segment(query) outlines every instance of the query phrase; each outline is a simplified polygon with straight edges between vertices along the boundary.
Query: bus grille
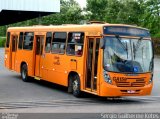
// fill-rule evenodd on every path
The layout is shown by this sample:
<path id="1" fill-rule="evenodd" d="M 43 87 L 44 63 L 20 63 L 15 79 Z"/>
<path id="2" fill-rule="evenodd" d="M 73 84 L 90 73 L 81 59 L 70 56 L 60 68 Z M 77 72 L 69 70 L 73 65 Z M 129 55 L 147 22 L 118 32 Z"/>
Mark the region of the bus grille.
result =
<path id="1" fill-rule="evenodd" d="M 144 87 L 145 86 L 145 82 L 144 79 L 136 79 L 136 81 L 132 82 L 116 82 L 117 87 Z M 129 79 L 126 80 L 129 81 Z"/>

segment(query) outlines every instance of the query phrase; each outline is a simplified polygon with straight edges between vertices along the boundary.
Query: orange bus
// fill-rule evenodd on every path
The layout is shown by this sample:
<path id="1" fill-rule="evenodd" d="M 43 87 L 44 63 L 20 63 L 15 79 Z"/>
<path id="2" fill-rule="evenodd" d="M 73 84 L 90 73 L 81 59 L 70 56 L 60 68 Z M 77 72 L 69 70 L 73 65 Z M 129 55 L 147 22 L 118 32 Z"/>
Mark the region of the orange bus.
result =
<path id="1" fill-rule="evenodd" d="M 102 24 L 71 25 L 47 26 L 14 27 L 12 27 L 7 29 L 7 38 L 5 50 L 5 67 L 11 70 L 21 73 L 22 80 L 26 82 L 33 78 L 33 77 L 38 80 L 42 79 L 57 84 L 68 87 L 68 92 L 72 92 L 74 96 L 78 97 L 82 92 L 86 92 L 100 96 L 112 97 L 125 96 L 135 96 L 150 95 L 152 90 L 153 82 L 153 57 L 154 59 L 153 51 L 153 47 L 150 35 L 149 30 L 139 27 L 130 25 L 118 24 L 111 24 L 106 23 Z"/>

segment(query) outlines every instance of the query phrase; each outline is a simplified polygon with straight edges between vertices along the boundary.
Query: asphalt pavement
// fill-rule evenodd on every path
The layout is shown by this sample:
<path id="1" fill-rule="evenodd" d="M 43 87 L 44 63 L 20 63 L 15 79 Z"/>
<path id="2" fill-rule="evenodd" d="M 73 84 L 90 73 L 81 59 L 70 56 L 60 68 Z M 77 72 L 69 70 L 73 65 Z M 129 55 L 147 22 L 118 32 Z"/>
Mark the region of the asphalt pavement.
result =
<path id="1" fill-rule="evenodd" d="M 158 112 L 160 113 L 160 77 L 160 57 L 156 56 L 155 57 L 154 80 L 154 87 L 151 96 L 129 97 L 123 97 L 118 99 L 106 98 L 102 98 L 95 96 L 91 95 L 85 96 L 82 98 L 76 98 L 71 94 L 68 93 L 66 88 L 62 86 L 57 85 L 43 81 L 35 81 L 37 80 L 27 83 L 23 82 L 20 77 L 20 74 L 10 71 L 4 67 L 4 49 L 1 48 L 0 51 L 0 112 L 6 113 L 4 112 L 25 113 L 148 113 L 154 113 Z"/>

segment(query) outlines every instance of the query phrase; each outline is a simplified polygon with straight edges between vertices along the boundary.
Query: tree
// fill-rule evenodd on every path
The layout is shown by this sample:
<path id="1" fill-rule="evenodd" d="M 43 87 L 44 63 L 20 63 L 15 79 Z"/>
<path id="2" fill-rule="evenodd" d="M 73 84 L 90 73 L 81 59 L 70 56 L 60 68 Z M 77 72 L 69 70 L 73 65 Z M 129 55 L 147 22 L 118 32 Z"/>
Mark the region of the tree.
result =
<path id="1" fill-rule="evenodd" d="M 117 23 L 132 24 L 148 28 L 151 32 L 152 36 L 156 36 L 160 37 L 160 0 L 87 0 L 87 4 L 86 8 L 82 11 L 78 3 L 74 0 L 61 0 L 61 12 L 59 13 L 53 14 L 48 16 L 42 17 L 41 22 L 42 25 L 59 24 L 76 24 L 85 19 L 86 20 L 93 20 L 104 21 L 110 23 Z M 35 25 L 39 24 L 39 18 L 35 18 L 35 19 L 30 20 L 10 25 L 8 26 L 28 26 Z M 0 36 L 4 36 L 6 31 L 6 26 L 2 27 L 0 27 Z M 84 13 L 83 15 L 82 12 Z"/>
<path id="2" fill-rule="evenodd" d="M 160 30 L 159 32 L 160 26 L 160 0 L 87 0 L 87 6 L 86 10 L 91 12 L 87 15 L 90 16 L 85 18 L 89 18 L 91 20 L 96 20 L 105 21 L 111 23 L 117 23 L 132 24 L 148 28 L 149 29 L 150 29 L 152 36 L 160 36 Z"/>
<path id="3" fill-rule="evenodd" d="M 134 0 L 122 0 L 121 4 L 121 8 L 117 16 L 118 16 L 117 21 L 122 22 L 120 23 L 131 24 L 140 25 L 141 21 L 141 16 L 143 13 L 143 9 L 142 9 L 140 4 L 136 1 Z"/>
<path id="4" fill-rule="evenodd" d="M 74 24 L 78 23 L 83 19 L 83 15 L 81 13 L 82 11 L 79 5 L 75 0 L 71 0 L 65 1 L 66 0 L 61 0 L 61 12 L 59 13 L 53 14 L 42 18 L 42 24 L 47 24 L 45 25 L 52 24 Z"/>
<path id="5" fill-rule="evenodd" d="M 74 0 L 62 0 L 60 1 L 61 3 L 61 12 L 59 13 L 57 13 L 47 16 L 41 18 L 41 22 L 40 23 L 43 25 L 48 25 L 52 24 L 56 25 L 67 24 L 75 24 L 80 23 L 81 19 L 82 21 L 84 17 L 81 13 L 82 11 L 78 3 Z M 6 32 L 6 28 L 8 27 L 15 26 L 26 26 L 37 25 L 39 24 L 39 18 L 35 18 L 35 19 L 25 21 L 9 25 L 5 26 L 1 26 L 0 29 L 0 36 L 5 36 Z"/>
<path id="6" fill-rule="evenodd" d="M 125 19 L 123 18 L 122 20 L 120 15 L 123 15 L 118 13 L 120 13 L 120 11 L 124 11 L 124 6 L 119 0 L 108 0 L 108 4 L 105 9 L 106 12 L 105 17 L 105 21 L 109 23 L 121 23 L 125 21 L 121 21 Z M 121 10 L 122 8 L 123 10 Z"/>
<path id="7" fill-rule="evenodd" d="M 143 21 L 142 25 L 145 27 L 149 28 L 150 29 L 152 34 L 156 36 L 160 36 L 160 30 L 159 32 L 160 26 L 160 1 L 158 0 L 146 0 L 145 5 L 145 12 L 143 16 L 144 21 Z"/>
<path id="8" fill-rule="evenodd" d="M 0 26 L 0 36 L 5 36 L 6 32 L 6 26 Z"/>
<path id="9" fill-rule="evenodd" d="M 87 6 L 86 11 L 91 13 L 88 18 L 90 19 L 88 20 L 95 20 L 104 21 L 105 20 L 106 8 L 107 4 L 108 6 L 108 0 L 87 0 Z"/>

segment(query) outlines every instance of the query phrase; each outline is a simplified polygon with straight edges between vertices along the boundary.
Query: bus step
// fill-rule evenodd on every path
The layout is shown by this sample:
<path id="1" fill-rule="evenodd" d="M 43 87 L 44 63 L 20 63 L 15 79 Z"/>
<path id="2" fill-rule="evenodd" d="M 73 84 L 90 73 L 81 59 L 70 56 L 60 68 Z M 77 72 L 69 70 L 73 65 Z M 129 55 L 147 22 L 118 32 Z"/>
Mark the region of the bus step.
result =
<path id="1" fill-rule="evenodd" d="M 35 75 L 34 79 L 38 80 L 42 80 L 41 79 L 40 77 L 36 77 Z"/>

